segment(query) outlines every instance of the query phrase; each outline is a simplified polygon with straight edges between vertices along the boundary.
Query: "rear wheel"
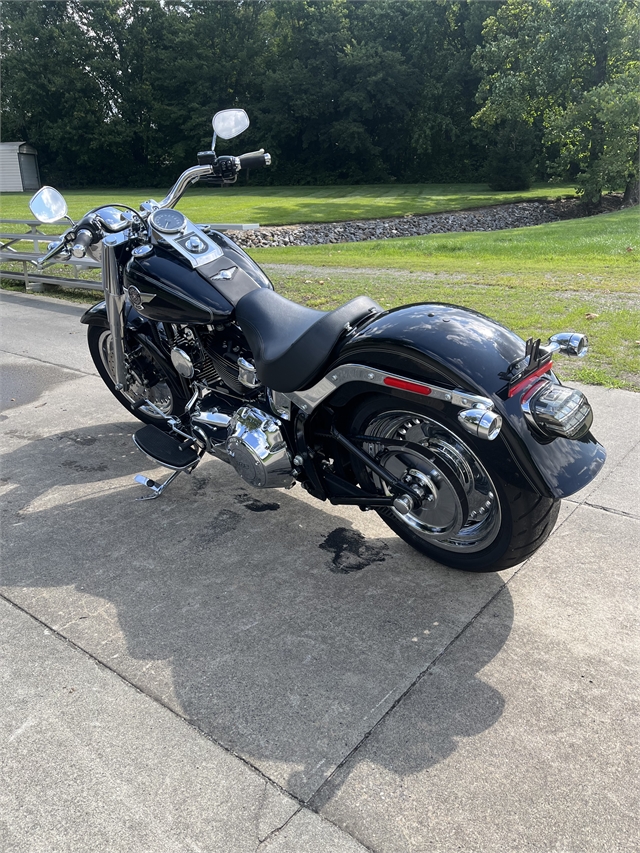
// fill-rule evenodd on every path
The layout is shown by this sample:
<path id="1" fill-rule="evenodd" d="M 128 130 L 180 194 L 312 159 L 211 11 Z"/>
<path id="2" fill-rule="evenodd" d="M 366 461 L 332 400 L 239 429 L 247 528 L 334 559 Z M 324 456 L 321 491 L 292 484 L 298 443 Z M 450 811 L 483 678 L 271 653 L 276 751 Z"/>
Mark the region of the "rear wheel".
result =
<path id="1" fill-rule="evenodd" d="M 166 415 L 180 416 L 184 412 L 187 401 L 177 381 L 143 349 L 134 354 L 129 353 L 128 368 L 130 382 L 128 390 L 124 392 L 116 389 L 111 330 L 96 326 L 88 326 L 88 345 L 94 363 L 101 377 L 111 392 L 128 411 L 144 422 L 162 427 L 165 421 L 147 405 L 134 410 L 133 405 L 143 399 L 151 402 Z"/>
<path id="2" fill-rule="evenodd" d="M 425 495 L 422 504 L 407 511 L 407 507 L 379 509 L 379 514 L 394 532 L 415 548 L 437 561 L 454 568 L 473 572 L 498 571 L 520 563 L 537 550 L 549 536 L 557 518 L 560 502 L 513 486 L 502 479 L 481 456 L 474 444 L 458 432 L 454 423 L 442 413 L 388 398 L 366 402 L 354 414 L 351 425 L 354 434 L 372 436 L 362 447 L 391 473 Z M 362 463 L 354 467 L 359 484 L 369 490 L 390 495 L 388 486 Z M 376 438 L 388 440 L 383 444 L 376 442 Z"/>

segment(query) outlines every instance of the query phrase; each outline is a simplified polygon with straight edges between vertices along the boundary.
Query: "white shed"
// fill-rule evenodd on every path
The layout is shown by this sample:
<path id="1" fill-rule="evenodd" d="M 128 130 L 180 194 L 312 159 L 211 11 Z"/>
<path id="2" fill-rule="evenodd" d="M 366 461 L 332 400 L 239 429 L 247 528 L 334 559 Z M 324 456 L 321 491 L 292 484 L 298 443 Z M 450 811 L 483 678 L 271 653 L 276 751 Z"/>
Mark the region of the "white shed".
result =
<path id="1" fill-rule="evenodd" d="M 17 192 L 38 190 L 41 186 L 36 150 L 25 142 L 5 142 L 0 144 L 0 192 Z"/>

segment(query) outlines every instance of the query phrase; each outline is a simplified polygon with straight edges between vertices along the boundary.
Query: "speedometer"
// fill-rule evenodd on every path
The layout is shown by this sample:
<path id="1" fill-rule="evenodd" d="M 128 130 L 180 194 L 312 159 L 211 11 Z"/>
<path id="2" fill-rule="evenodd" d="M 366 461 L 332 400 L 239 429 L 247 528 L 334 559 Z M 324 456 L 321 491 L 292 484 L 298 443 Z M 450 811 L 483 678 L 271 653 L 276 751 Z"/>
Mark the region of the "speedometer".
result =
<path id="1" fill-rule="evenodd" d="M 174 209 L 167 208 L 155 210 L 151 215 L 149 220 L 154 229 L 161 233 L 172 234 L 180 232 L 185 226 L 187 221 L 184 214 Z"/>

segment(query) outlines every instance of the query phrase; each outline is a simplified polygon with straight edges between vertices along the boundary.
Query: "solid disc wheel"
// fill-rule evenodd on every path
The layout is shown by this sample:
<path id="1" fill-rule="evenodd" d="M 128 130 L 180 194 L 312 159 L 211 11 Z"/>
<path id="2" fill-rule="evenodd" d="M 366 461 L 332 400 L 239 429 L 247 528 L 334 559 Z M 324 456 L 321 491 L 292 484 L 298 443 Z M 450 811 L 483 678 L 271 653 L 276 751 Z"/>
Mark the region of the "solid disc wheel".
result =
<path id="1" fill-rule="evenodd" d="M 443 413 L 391 399 L 366 402 L 356 413 L 350 426 L 353 434 L 372 437 L 361 446 L 381 465 L 421 496 L 423 500 L 413 507 L 383 508 L 378 511 L 383 520 L 402 538 L 415 548 L 439 562 L 454 568 L 469 571 L 498 571 L 522 562 L 544 542 L 553 528 L 559 509 L 558 501 L 512 486 L 495 473 L 483 459 L 479 443 L 462 436 Z M 355 465 L 357 479 L 364 488 L 390 495 L 389 486 L 362 464 Z"/>
<path id="2" fill-rule="evenodd" d="M 162 427 L 164 423 L 162 418 L 148 406 L 143 406 L 137 409 L 133 408 L 134 404 L 143 399 L 152 403 L 165 414 L 179 416 L 183 413 L 187 400 L 174 379 L 168 375 L 162 367 L 153 361 L 149 355 L 143 352 L 134 359 L 129 359 L 128 371 L 130 384 L 126 392 L 116 389 L 111 330 L 96 326 L 90 326 L 88 332 L 88 345 L 94 363 L 103 380 L 111 392 L 127 410 L 144 422 Z"/>

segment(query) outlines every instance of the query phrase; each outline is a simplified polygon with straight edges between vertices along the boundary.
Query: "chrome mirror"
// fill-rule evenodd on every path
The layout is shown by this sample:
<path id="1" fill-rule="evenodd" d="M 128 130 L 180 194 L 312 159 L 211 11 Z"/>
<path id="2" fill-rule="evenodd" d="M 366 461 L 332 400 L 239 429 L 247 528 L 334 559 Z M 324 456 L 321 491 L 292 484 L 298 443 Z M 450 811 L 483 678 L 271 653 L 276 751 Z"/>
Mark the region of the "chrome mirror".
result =
<path id="1" fill-rule="evenodd" d="M 222 139 L 230 139 L 235 137 L 245 131 L 250 126 L 250 120 L 244 109 L 229 109 L 217 112 L 214 116 L 212 122 L 214 133 Z"/>
<path id="2" fill-rule="evenodd" d="M 53 188 L 48 186 L 44 186 L 32 197 L 29 203 L 30 210 L 38 221 L 48 224 L 54 223 L 59 220 L 67 217 L 67 205 L 65 199 L 58 191 Z"/>

